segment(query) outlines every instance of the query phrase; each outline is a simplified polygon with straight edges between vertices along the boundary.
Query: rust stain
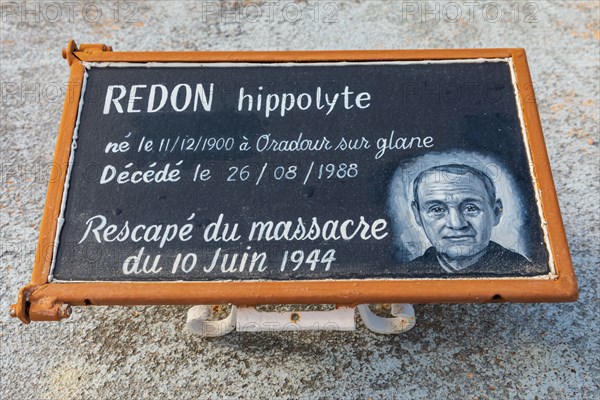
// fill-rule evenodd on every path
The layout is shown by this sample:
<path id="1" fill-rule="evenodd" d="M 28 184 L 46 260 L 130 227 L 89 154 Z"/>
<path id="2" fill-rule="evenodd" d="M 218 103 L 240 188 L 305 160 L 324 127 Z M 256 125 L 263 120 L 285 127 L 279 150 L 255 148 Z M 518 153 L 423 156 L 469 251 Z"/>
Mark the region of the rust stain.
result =
<path id="1" fill-rule="evenodd" d="M 585 27 L 591 34 L 596 40 L 600 40 L 600 31 L 597 26 L 597 22 L 595 21 L 593 22 L 589 22 L 585 24 Z"/>
<path id="2" fill-rule="evenodd" d="M 578 9 L 582 11 L 585 11 L 596 10 L 597 7 L 595 2 L 585 2 L 581 1 L 583 2 L 577 2 L 575 6 Z"/>
<path id="3" fill-rule="evenodd" d="M 586 39 L 592 39 L 599 40 L 600 38 L 600 30 L 596 29 L 591 29 L 586 25 L 590 30 L 581 32 L 575 31 L 569 31 L 570 35 L 576 38 Z"/>
<path id="4" fill-rule="evenodd" d="M 592 99 L 587 99 L 589 100 L 582 101 L 582 105 L 588 106 L 592 107 L 595 106 L 595 101 Z"/>
<path id="5" fill-rule="evenodd" d="M 587 132 L 580 128 L 574 128 L 569 131 L 568 136 L 571 137 L 581 138 L 585 138 L 589 136 L 589 132 Z"/>

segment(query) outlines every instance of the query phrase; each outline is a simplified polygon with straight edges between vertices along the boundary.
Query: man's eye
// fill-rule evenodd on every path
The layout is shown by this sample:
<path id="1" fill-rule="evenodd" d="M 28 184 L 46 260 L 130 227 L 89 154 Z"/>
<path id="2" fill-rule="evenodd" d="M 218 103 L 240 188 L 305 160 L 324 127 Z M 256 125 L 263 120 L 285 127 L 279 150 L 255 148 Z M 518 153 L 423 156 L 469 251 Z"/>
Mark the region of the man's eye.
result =
<path id="1" fill-rule="evenodd" d="M 467 206 L 466 204 L 465 211 L 467 212 L 474 213 L 480 211 L 480 208 L 477 206 L 473 204 L 468 204 Z"/>
<path id="2" fill-rule="evenodd" d="M 436 214 L 440 214 L 445 212 L 445 210 L 443 207 L 439 206 L 431 206 L 428 211 L 431 213 Z"/>

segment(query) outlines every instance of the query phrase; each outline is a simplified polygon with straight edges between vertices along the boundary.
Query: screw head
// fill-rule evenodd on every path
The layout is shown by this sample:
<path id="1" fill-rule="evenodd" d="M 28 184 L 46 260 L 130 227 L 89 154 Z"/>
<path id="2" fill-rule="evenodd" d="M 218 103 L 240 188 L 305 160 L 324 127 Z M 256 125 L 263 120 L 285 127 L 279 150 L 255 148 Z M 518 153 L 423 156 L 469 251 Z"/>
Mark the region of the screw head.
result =
<path id="1" fill-rule="evenodd" d="M 71 306 L 67 305 L 62 305 L 58 310 L 58 316 L 59 320 L 65 319 L 70 317 L 72 313 L 72 309 Z"/>

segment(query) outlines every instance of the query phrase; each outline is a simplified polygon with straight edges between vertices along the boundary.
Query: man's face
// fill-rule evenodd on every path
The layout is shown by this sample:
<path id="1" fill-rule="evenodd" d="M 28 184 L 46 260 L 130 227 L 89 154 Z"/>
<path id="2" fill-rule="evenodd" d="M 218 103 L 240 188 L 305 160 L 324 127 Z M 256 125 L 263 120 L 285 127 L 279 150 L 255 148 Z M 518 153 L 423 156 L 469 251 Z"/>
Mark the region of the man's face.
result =
<path id="1" fill-rule="evenodd" d="M 471 174 L 460 175 L 447 172 L 433 172 L 424 176 L 418 188 L 418 207 L 413 203 L 413 210 L 416 220 L 423 228 L 427 237 L 438 252 L 451 259 L 456 259 L 473 256 L 485 249 L 490 241 L 492 228 L 499 223 L 502 207 L 500 200 L 491 199 L 481 179 Z"/>

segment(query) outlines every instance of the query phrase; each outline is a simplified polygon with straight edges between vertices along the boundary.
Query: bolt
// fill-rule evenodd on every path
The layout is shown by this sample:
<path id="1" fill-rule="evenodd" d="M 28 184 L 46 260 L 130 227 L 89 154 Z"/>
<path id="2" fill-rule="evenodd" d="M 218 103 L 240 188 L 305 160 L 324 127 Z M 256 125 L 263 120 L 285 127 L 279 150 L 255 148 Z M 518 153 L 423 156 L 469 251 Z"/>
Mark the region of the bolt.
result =
<path id="1" fill-rule="evenodd" d="M 298 322 L 300 319 L 300 315 L 297 313 L 292 313 L 290 318 L 292 322 Z"/>
<path id="2" fill-rule="evenodd" d="M 61 305 L 58 309 L 58 316 L 59 320 L 65 319 L 70 317 L 72 313 L 72 308 L 68 305 Z"/>

